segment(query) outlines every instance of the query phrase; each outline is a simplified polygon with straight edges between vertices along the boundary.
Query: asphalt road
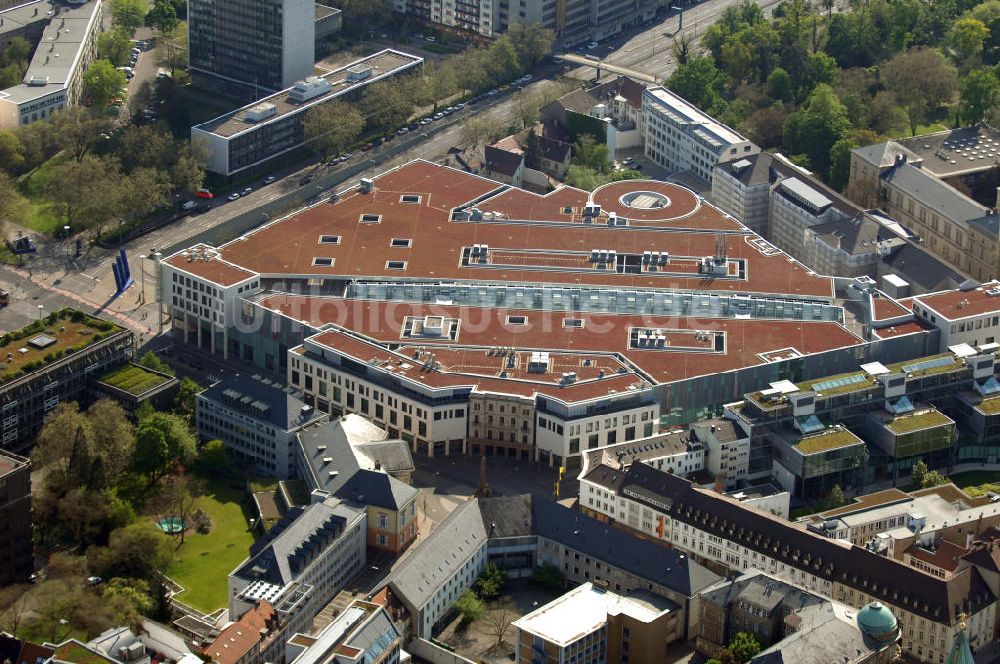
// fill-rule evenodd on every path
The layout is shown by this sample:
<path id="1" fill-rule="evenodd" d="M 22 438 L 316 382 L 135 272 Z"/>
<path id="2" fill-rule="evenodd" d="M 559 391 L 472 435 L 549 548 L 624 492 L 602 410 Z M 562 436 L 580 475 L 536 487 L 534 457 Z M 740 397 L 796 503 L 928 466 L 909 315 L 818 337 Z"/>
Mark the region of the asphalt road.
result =
<path id="1" fill-rule="evenodd" d="M 739 5 L 742 0 L 709 0 L 686 8 L 683 13 L 683 30 L 679 30 L 680 16 L 674 12 L 640 32 L 602 43 L 597 48 L 586 52 L 610 63 L 635 69 L 651 75 L 662 81 L 669 77 L 677 65 L 672 52 L 673 40 L 682 34 L 698 42 L 708 27 L 720 17 L 727 7 Z M 571 70 L 568 75 L 585 80 L 592 80 L 596 71 L 591 67 L 581 67 Z M 756 0 L 768 17 L 781 0 Z"/>

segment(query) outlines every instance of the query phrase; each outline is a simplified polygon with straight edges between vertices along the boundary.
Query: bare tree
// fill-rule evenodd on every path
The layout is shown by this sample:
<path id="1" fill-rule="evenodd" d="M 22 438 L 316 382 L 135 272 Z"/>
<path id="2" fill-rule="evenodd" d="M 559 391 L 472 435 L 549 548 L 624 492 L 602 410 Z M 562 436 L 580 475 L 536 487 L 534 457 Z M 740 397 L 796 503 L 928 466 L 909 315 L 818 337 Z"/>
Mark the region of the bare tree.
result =
<path id="1" fill-rule="evenodd" d="M 0 594 L 0 626 L 3 630 L 16 637 L 23 621 L 28 611 L 28 606 L 26 595 L 31 586 L 24 584 L 6 587 Z"/>
<path id="2" fill-rule="evenodd" d="M 503 644 L 505 635 L 507 634 L 512 624 L 519 616 L 518 612 L 514 608 L 508 604 L 501 604 L 486 615 L 485 622 L 490 634 L 494 636 L 496 640 L 491 649 L 493 653 L 499 651 Z"/>

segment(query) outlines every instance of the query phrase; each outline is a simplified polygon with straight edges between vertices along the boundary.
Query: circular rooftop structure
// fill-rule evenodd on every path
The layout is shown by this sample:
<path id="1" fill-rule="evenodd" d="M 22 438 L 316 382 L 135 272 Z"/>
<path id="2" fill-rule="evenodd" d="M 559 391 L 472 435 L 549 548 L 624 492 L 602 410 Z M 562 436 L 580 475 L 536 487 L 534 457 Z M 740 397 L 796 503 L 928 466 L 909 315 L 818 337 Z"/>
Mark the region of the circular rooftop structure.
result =
<path id="1" fill-rule="evenodd" d="M 676 184 L 652 180 L 625 180 L 607 184 L 595 189 L 591 196 L 592 203 L 600 206 L 603 214 L 614 213 L 620 217 L 639 222 L 673 222 L 689 216 L 700 208 L 702 202 L 695 193 L 684 187 Z"/>
<path id="2" fill-rule="evenodd" d="M 862 632 L 880 641 L 885 640 L 892 640 L 896 637 L 897 620 L 888 608 L 876 601 L 869 604 L 860 610 L 857 615 L 857 623 Z"/>

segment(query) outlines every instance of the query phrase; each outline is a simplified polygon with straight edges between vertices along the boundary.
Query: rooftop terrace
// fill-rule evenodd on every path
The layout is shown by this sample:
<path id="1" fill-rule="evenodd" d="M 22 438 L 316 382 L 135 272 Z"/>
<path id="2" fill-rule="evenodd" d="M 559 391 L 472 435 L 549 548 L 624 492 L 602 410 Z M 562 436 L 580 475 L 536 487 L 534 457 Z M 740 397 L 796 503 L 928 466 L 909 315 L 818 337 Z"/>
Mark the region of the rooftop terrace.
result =
<path id="1" fill-rule="evenodd" d="M 69 309 L 63 309 L 16 331 L 0 336 L 0 384 L 37 370 L 57 360 L 83 350 L 89 346 L 122 330 L 118 325 Z"/>
<path id="2" fill-rule="evenodd" d="M 821 453 L 836 449 L 865 444 L 862 440 L 846 429 L 831 428 L 823 432 L 803 438 L 797 442 L 794 446 L 798 451 L 805 455 Z"/>
<path id="3" fill-rule="evenodd" d="M 885 423 L 886 427 L 896 434 L 904 434 L 919 430 L 955 424 L 952 420 L 935 409 L 932 408 L 910 414 L 900 415 Z"/>
<path id="4" fill-rule="evenodd" d="M 138 397 L 172 380 L 172 377 L 144 367 L 140 365 L 128 363 L 106 374 L 99 379 L 100 382 Z"/>

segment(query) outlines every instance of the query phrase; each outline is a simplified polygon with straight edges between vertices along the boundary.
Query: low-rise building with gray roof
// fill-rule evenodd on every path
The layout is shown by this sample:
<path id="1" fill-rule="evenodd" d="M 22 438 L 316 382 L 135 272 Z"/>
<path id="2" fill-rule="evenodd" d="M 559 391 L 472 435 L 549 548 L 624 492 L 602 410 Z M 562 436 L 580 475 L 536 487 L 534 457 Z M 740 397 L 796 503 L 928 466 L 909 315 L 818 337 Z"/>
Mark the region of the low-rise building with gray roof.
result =
<path id="1" fill-rule="evenodd" d="M 0 91 L 0 129 L 8 130 L 50 117 L 54 112 L 81 102 L 83 95 L 83 73 L 96 56 L 96 39 L 102 28 L 102 0 L 92 0 L 78 7 L 64 8 L 53 16 L 43 31 L 40 41 L 21 84 Z"/>
<path id="2" fill-rule="evenodd" d="M 405 607 L 410 617 L 409 629 L 411 637 L 429 638 L 438 622 L 448 615 L 458 598 L 475 583 L 487 564 L 487 536 L 477 499 L 472 499 L 459 505 L 394 570 L 387 582 L 393 597 Z"/>
<path id="3" fill-rule="evenodd" d="M 296 467 L 294 449 L 296 433 L 304 427 L 326 421 L 329 416 L 303 402 L 297 390 L 264 378 L 237 375 L 218 382 L 199 394 L 196 399 L 196 427 L 199 437 L 204 440 L 219 439 L 242 462 L 250 464 L 258 474 L 283 480 L 294 478 Z"/>
<path id="4" fill-rule="evenodd" d="M 272 604 L 287 625 L 288 633 L 295 633 L 310 625 L 313 618 L 364 566 L 366 561 L 365 533 L 367 516 L 364 510 L 334 498 L 321 500 L 317 496 L 317 501 L 305 507 L 293 508 L 286 517 L 269 531 L 267 538 L 259 541 L 251 548 L 250 557 L 229 574 L 228 589 L 230 620 L 236 620 L 263 599 Z"/>
<path id="5" fill-rule="evenodd" d="M 296 452 L 298 472 L 310 491 L 317 491 L 365 506 L 368 513 L 367 542 L 369 546 L 397 555 L 407 548 L 417 536 L 416 499 L 420 491 L 381 468 L 371 455 L 391 460 L 397 466 L 406 467 L 409 452 L 404 441 L 389 441 L 386 431 L 357 415 L 351 414 L 301 430 L 297 437 Z M 401 444 L 406 453 L 405 457 L 398 449 Z M 412 457 L 408 464 L 412 470 Z"/>

